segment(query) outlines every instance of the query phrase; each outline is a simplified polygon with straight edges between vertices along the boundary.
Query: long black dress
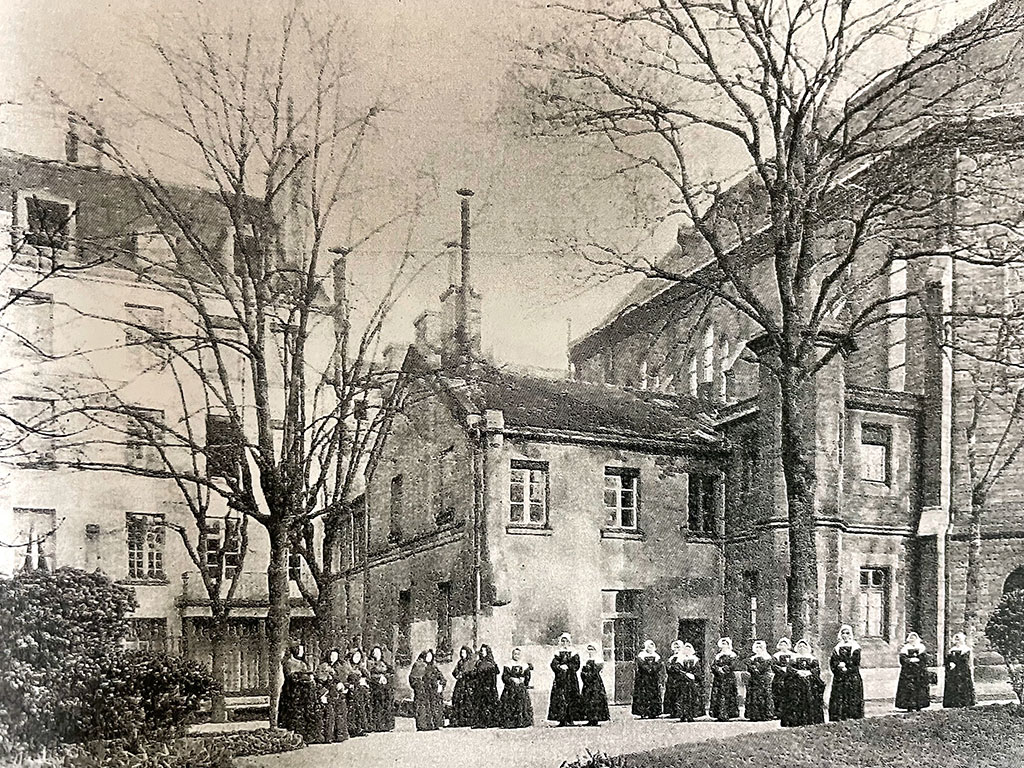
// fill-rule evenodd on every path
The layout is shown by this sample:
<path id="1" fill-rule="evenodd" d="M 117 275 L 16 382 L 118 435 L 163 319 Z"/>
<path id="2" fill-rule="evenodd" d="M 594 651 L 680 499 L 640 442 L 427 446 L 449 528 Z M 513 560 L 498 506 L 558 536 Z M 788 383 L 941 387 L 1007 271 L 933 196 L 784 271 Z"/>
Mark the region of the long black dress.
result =
<path id="1" fill-rule="evenodd" d="M 666 676 L 662 712 L 671 716 L 675 715 L 681 682 L 682 673 L 682 669 L 677 656 L 671 656 L 665 664 Z"/>
<path id="2" fill-rule="evenodd" d="M 421 659 L 417 660 L 410 672 L 409 682 L 414 696 L 415 719 L 417 731 L 439 730 L 444 724 L 444 709 L 442 692 L 446 682 L 442 674 L 433 661 L 429 663 Z"/>
<path id="3" fill-rule="evenodd" d="M 561 725 L 571 725 L 575 720 L 580 719 L 581 699 L 579 679 L 577 675 L 580 668 L 580 659 L 578 655 L 570 651 L 559 651 L 553 657 L 550 666 L 554 674 L 554 680 L 551 690 L 547 720 L 557 722 Z"/>
<path id="4" fill-rule="evenodd" d="M 492 656 L 488 655 L 478 659 L 475 666 L 473 676 L 473 728 L 486 728 L 497 727 L 499 723 L 498 707 L 499 699 L 497 684 L 499 669 Z"/>
<path id="5" fill-rule="evenodd" d="M 284 678 L 279 701 L 278 726 L 284 729 L 290 730 L 307 738 L 315 735 L 312 731 L 317 722 L 319 713 L 316 703 L 316 692 L 311 664 L 304 658 L 300 658 L 290 653 L 282 662 Z"/>
<path id="6" fill-rule="evenodd" d="M 473 651 L 464 645 L 452 674 L 455 680 L 452 697 L 451 727 L 468 727 L 473 725 L 473 674 L 476 662 Z"/>
<path id="7" fill-rule="evenodd" d="M 748 681 L 746 688 L 744 714 L 748 721 L 766 721 L 774 719 L 774 713 L 772 659 L 768 657 L 753 656 L 747 661 Z"/>
<path id="8" fill-rule="evenodd" d="M 675 710 L 672 714 L 681 720 L 689 722 L 705 715 L 704 698 L 704 685 L 702 664 L 695 656 L 679 659 L 680 673 L 680 680 Z"/>
<path id="9" fill-rule="evenodd" d="M 971 668 L 971 649 L 961 649 L 953 648 L 946 653 L 943 698 L 943 708 L 970 707 L 976 704 L 975 688 Z"/>
<path id="10" fill-rule="evenodd" d="M 781 716 L 784 685 L 787 679 L 786 675 L 792 655 L 791 651 L 778 651 L 773 655 L 772 670 L 774 676 L 772 684 L 772 692 L 775 715 L 777 718 Z"/>
<path id="11" fill-rule="evenodd" d="M 817 659 L 803 656 L 792 656 L 786 671 L 782 691 L 781 726 L 788 727 L 824 723 L 824 712 L 823 695 L 825 686 Z"/>
<path id="12" fill-rule="evenodd" d="M 327 743 L 336 743 L 349 739 L 343 663 L 337 662 L 332 664 L 328 659 L 317 668 L 316 675 L 318 694 L 321 699 L 326 698 L 326 703 L 322 703 L 322 742 Z"/>
<path id="13" fill-rule="evenodd" d="M 360 663 L 350 662 L 345 665 L 345 674 L 348 691 L 347 695 L 348 725 L 349 736 L 365 736 L 369 728 L 369 683 L 365 667 Z"/>
<path id="14" fill-rule="evenodd" d="M 528 689 L 532 670 L 531 666 L 516 663 L 510 666 L 504 666 L 502 673 L 503 689 L 498 703 L 499 723 L 500 727 L 509 729 L 531 727 L 533 723 L 533 710 Z"/>
<path id="15" fill-rule="evenodd" d="M 923 647 L 905 647 L 900 651 L 899 658 L 901 667 L 895 700 L 895 708 L 913 711 L 929 708 L 930 700 L 929 675 L 928 665 L 931 658 Z"/>
<path id="16" fill-rule="evenodd" d="M 738 694 L 734 666 L 736 656 L 732 653 L 719 653 L 712 663 L 711 670 L 713 676 L 709 712 L 711 717 L 720 721 L 725 721 L 739 717 Z"/>
<path id="17" fill-rule="evenodd" d="M 631 713 L 642 718 L 655 718 L 661 714 L 663 704 L 660 686 L 664 665 L 660 657 L 656 654 L 651 656 L 638 655 L 635 660 L 634 679 Z"/>
<path id="18" fill-rule="evenodd" d="M 863 683 L 860 671 L 861 659 L 861 650 L 859 646 L 851 645 L 837 645 L 832 652 L 829 663 L 832 674 L 832 686 L 828 705 L 829 720 L 833 722 L 849 719 L 859 719 L 864 717 L 864 694 Z"/>
<path id="19" fill-rule="evenodd" d="M 368 731 L 373 732 L 388 732 L 393 730 L 395 726 L 394 699 L 394 669 L 382 659 L 376 661 L 371 659 L 367 668 L 369 683 Z"/>
<path id="20" fill-rule="evenodd" d="M 583 666 L 580 673 L 582 679 L 581 708 L 582 706 L 581 718 L 591 724 L 610 721 L 610 716 L 606 691 L 601 674 L 603 663 L 592 660 L 588 660 Z"/>

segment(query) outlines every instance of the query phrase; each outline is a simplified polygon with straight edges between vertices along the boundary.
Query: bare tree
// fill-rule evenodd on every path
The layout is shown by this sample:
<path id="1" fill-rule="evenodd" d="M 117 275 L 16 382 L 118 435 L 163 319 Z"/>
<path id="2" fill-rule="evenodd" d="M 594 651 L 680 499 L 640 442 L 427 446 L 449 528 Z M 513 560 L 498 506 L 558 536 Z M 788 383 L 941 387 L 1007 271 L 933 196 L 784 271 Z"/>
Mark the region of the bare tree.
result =
<path id="1" fill-rule="evenodd" d="M 139 279 L 175 298 L 184 318 L 175 327 L 155 328 L 142 321 L 126 323 L 161 351 L 179 394 L 180 419 L 141 417 L 119 392 L 101 391 L 67 400 L 77 421 L 69 439 L 81 449 L 72 465 L 84 470 L 140 471 L 95 453 L 96 435 L 81 426 L 84 417 L 99 430 L 127 432 L 159 450 L 161 460 L 143 471 L 146 476 L 174 481 L 188 500 L 201 538 L 208 496 L 216 496 L 265 530 L 269 541 L 268 587 L 272 722 L 276 722 L 282 659 L 289 639 L 289 554 L 301 555 L 309 564 L 312 580 L 299 586 L 325 623 L 330 623 L 330 595 L 340 577 L 329 551 L 337 544 L 337 516 L 357 487 L 361 458 L 377 433 L 354 412 L 368 395 L 384 388 L 395 373 L 381 367 L 380 332 L 391 307 L 424 266 L 409 253 L 391 266 L 392 276 L 374 300 L 367 286 L 355 313 L 348 289 L 347 262 L 373 250 L 375 238 L 406 224 L 411 232 L 422 203 L 434 190 L 427 176 L 403 177 L 400 188 L 363 173 L 379 117 L 388 107 L 385 94 L 361 82 L 351 60 L 346 27 L 322 7 L 295 3 L 272 25 L 235 15 L 226 29 L 203 17 L 175 43 L 160 40 L 153 45 L 173 88 L 168 106 L 152 109 L 109 82 L 104 85 L 142 120 L 151 121 L 190 150 L 210 193 L 196 197 L 163 182 L 146 159 L 112 137 L 104 146 L 105 155 L 132 183 L 146 213 L 154 246 L 134 253 Z M 227 610 L 232 587 L 224 594 L 215 573 L 208 581 L 202 538 L 186 545 L 199 563 L 209 597 Z M 360 215 L 360 200 L 373 195 L 388 202 L 371 215 Z M 210 412 L 220 418 L 219 435 L 198 425 Z M 346 249 L 330 252 L 332 238 L 344 238 Z M 374 409 L 374 419 L 382 419 L 387 407 Z"/>
<path id="2" fill-rule="evenodd" d="M 746 338 L 763 337 L 756 357 L 778 385 L 777 440 L 787 508 L 791 584 L 789 614 L 795 635 L 817 637 L 821 631 L 818 567 L 815 542 L 816 494 L 814 387 L 818 375 L 875 328 L 899 315 L 921 317 L 928 264 L 972 255 L 947 236 L 956 192 L 951 184 L 957 144 L 969 136 L 980 109 L 1004 101 L 1007 67 L 1019 48 L 1020 13 L 1013 4 L 998 3 L 922 50 L 916 41 L 932 22 L 937 4 L 917 0 L 883 3 L 854 0 L 817 0 L 725 2 L 718 0 L 620 0 L 606 4 L 555 3 L 553 12 L 561 13 L 560 39 L 534 45 L 523 69 L 528 125 L 541 133 L 599 139 L 624 159 L 618 174 L 637 177 L 661 192 L 664 203 L 656 222 L 675 216 L 688 222 L 679 242 L 682 254 L 666 259 L 641 258 L 610 243 L 581 241 L 571 244 L 594 263 L 684 286 L 736 318 Z M 920 281 L 892 291 L 891 274 L 921 263 Z M 707 160 L 710 152 L 735 159 L 724 173 Z M 742 173 L 731 181 L 719 177 L 731 169 Z"/>

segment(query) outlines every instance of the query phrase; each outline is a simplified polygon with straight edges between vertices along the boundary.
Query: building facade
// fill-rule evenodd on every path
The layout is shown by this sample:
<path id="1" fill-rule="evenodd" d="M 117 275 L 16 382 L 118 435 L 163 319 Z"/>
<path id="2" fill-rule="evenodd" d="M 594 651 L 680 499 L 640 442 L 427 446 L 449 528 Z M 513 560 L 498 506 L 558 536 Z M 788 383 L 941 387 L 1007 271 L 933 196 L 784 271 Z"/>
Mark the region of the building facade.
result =
<path id="1" fill-rule="evenodd" d="M 689 397 L 644 396 L 615 388 L 521 374 L 480 363 L 447 368 L 431 339 L 455 339 L 458 333 L 435 334 L 428 326 L 441 319 L 428 315 L 420 319 L 420 342 L 409 350 L 404 366 L 407 390 L 367 481 L 368 539 L 364 578 L 364 636 L 395 650 L 398 665 L 408 665 L 418 652 L 433 647 L 443 662 L 457 660 L 460 646 L 491 645 L 500 660 L 518 646 L 537 669 L 544 669 L 560 634 L 569 631 L 581 649 L 591 642 L 600 648 L 612 674 L 605 680 L 618 701 L 630 699 L 633 657 L 647 636 L 663 647 L 682 636 L 703 650 L 716 640 L 722 609 L 722 550 L 725 450 L 723 440 Z M 550 675 L 539 672 L 534 679 L 538 691 L 550 685 Z"/>
<path id="2" fill-rule="evenodd" d="M 211 600 L 198 568 L 217 575 L 224 598 L 230 590 L 225 690 L 234 705 L 265 701 L 274 660 L 269 657 L 266 628 L 268 541 L 265 530 L 228 506 L 225 493 L 200 489 L 206 481 L 224 490 L 228 474 L 238 471 L 239 451 L 227 415 L 196 374 L 212 363 L 209 350 L 222 343 L 222 360 L 241 413 L 254 403 L 243 360 L 228 351 L 240 330 L 229 308 L 211 292 L 207 306 L 220 332 L 186 365 L 186 353 L 169 354 L 166 345 L 196 339 L 197 325 L 186 302 L 140 276 L 140 269 L 166 263 L 189 269 L 187 251 L 171 247 L 140 200 L 130 178 L 101 168 L 99 154 L 77 145 L 73 156 L 60 162 L 0 151 L 0 217 L 3 223 L 0 287 L 3 293 L 0 399 L 3 441 L 0 528 L 3 532 L 2 569 L 70 566 L 90 571 L 97 569 L 134 590 L 139 606 L 130 618 L 129 646 L 184 654 L 209 663 Z M 213 195 L 195 188 L 167 187 L 211 241 L 219 244 L 228 271 L 237 253 L 223 211 Z M 312 631 L 312 614 L 297 585 L 305 573 L 303 562 L 295 555 L 290 561 L 293 634 L 307 637 Z M 127 424 L 108 422 L 67 405 L 92 398 L 114 398 L 121 412 L 139 415 Z M 163 426 L 169 430 L 188 430 L 205 448 L 197 458 L 161 440 Z M 193 461 L 200 482 L 183 484 L 158 474 L 169 460 Z M 324 335 L 323 349 L 333 349 L 333 319 L 324 311 L 314 332 Z M 202 507 L 203 529 L 186 497 Z M 199 566 L 185 547 L 186 540 L 202 561 Z"/>

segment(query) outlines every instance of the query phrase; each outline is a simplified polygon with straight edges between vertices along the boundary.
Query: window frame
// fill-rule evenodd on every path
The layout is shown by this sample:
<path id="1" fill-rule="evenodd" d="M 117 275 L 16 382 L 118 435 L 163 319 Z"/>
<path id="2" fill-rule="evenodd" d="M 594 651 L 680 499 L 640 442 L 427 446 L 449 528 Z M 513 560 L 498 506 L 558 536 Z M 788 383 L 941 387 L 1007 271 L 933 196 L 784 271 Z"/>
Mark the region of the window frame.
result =
<path id="1" fill-rule="evenodd" d="M 715 473 L 697 471 L 688 473 L 687 486 L 687 517 L 686 530 L 691 535 L 704 538 L 719 538 L 719 517 L 718 510 L 721 491 L 720 477 Z M 695 526 L 695 512 L 699 514 L 699 526 Z M 704 483 L 710 483 L 710 494 L 708 488 L 703 487 Z M 699 486 L 695 494 L 695 484 Z M 707 502 L 710 495 L 710 506 Z"/>
<path id="2" fill-rule="evenodd" d="M 643 626 L 643 591 L 635 589 L 602 590 L 602 655 L 605 662 L 612 663 L 632 663 L 640 651 Z M 631 648 L 619 658 L 619 652 L 623 647 L 619 640 L 624 637 L 632 639 Z M 634 601 L 632 606 L 626 605 L 623 599 L 627 597 Z M 613 601 L 610 606 L 606 605 L 606 599 L 610 595 Z"/>
<path id="3" fill-rule="evenodd" d="M 640 532 L 640 517 L 641 508 L 640 491 L 640 469 L 635 467 L 604 466 L 604 507 L 607 515 L 605 529 Z M 627 508 L 623 504 L 623 496 L 627 491 L 632 494 L 633 500 L 630 510 L 632 517 L 632 522 L 628 524 L 624 522 L 623 513 Z M 614 505 L 609 505 L 609 492 L 616 494 Z M 617 478 L 617 486 L 609 487 L 609 481 L 613 478 Z M 631 480 L 631 488 L 626 488 L 626 479 Z"/>
<path id="4" fill-rule="evenodd" d="M 438 465 L 439 476 L 437 508 L 435 514 L 435 522 L 438 527 L 454 524 L 456 513 L 454 496 L 456 481 L 456 468 L 455 445 L 450 445 L 439 454 Z"/>
<path id="5" fill-rule="evenodd" d="M 529 459 L 511 459 L 509 469 L 507 526 L 515 528 L 546 529 L 550 527 L 549 501 L 550 493 L 550 471 L 549 462 Z M 542 508 L 542 520 L 532 520 L 532 509 L 534 505 L 533 491 L 534 487 L 541 487 L 543 495 L 540 501 Z M 523 481 L 518 483 L 522 488 L 522 498 L 518 501 L 513 498 L 513 489 L 516 483 L 517 472 L 522 473 Z M 521 506 L 521 517 L 518 521 L 513 518 L 514 507 Z M 542 473 L 540 480 L 534 481 L 534 472 Z"/>
<path id="6" fill-rule="evenodd" d="M 891 486 L 893 474 L 892 467 L 892 439 L 893 435 L 892 425 L 863 422 L 861 426 L 859 458 L 860 466 L 860 479 L 864 482 L 880 485 Z M 865 445 L 883 448 L 884 454 L 884 478 L 869 477 L 867 473 L 868 465 L 864 449 Z"/>
<path id="7" fill-rule="evenodd" d="M 205 431 L 204 440 L 204 452 L 206 464 L 206 474 L 207 478 L 237 479 L 240 470 L 243 457 L 243 441 L 236 439 L 232 441 L 231 438 L 238 436 L 230 416 L 226 414 L 206 412 L 204 422 Z M 219 422 L 228 441 L 211 443 L 210 439 L 211 433 L 210 424 Z M 229 464 L 233 464 L 234 472 L 230 471 Z"/>
<path id="8" fill-rule="evenodd" d="M 453 603 L 452 581 L 437 582 L 437 604 L 436 609 L 437 629 L 435 641 L 435 653 L 438 661 L 444 663 L 450 662 L 453 657 L 453 613 L 452 609 Z"/>
<path id="9" fill-rule="evenodd" d="M 15 506 L 12 510 L 12 521 L 16 529 L 19 524 L 19 518 L 24 521 L 33 520 L 24 547 L 20 546 L 16 549 L 24 551 L 22 562 L 18 566 L 19 570 L 23 568 L 25 564 L 30 564 L 32 570 L 40 569 L 41 565 L 51 571 L 56 567 L 56 535 L 58 526 L 55 508 Z M 42 521 L 46 517 L 44 526 L 48 530 L 37 535 L 35 524 L 36 520 Z"/>
<path id="10" fill-rule="evenodd" d="M 127 629 L 124 639 L 124 648 L 127 650 L 165 653 L 167 648 L 168 631 L 166 618 L 160 617 L 130 617 L 126 619 Z M 145 637 L 140 636 L 139 629 L 146 628 Z"/>
<path id="11" fill-rule="evenodd" d="M 858 605 L 860 637 L 874 639 L 891 640 L 892 630 L 890 619 L 890 607 L 892 591 L 892 569 L 886 566 L 870 565 L 864 565 L 859 568 L 858 587 Z M 880 595 L 880 600 L 878 633 L 872 632 L 870 595 Z M 873 575 L 881 575 L 882 584 L 875 584 Z M 865 575 L 867 578 L 867 584 L 865 584 Z"/>
<path id="12" fill-rule="evenodd" d="M 240 571 L 242 552 L 242 518 L 231 515 L 208 517 L 205 522 L 206 566 L 223 581 L 232 581 Z M 228 542 L 233 542 L 233 546 L 228 549 Z M 232 558 L 235 563 L 229 563 Z"/>
<path id="13" fill-rule="evenodd" d="M 45 249 L 51 253 L 62 252 L 66 253 L 71 252 L 75 237 L 75 225 L 78 211 L 76 202 L 62 197 L 38 190 L 19 190 L 17 194 L 18 210 L 18 220 L 21 236 L 22 244 L 37 249 Z M 67 217 L 61 229 L 60 239 L 54 239 L 51 233 L 35 231 L 31 225 L 32 212 L 30 202 L 34 205 L 40 203 L 64 207 L 67 211 Z"/>
<path id="14" fill-rule="evenodd" d="M 166 542 L 165 517 L 163 513 L 128 511 L 126 515 L 127 575 L 128 581 L 143 583 L 168 583 L 165 567 Z M 136 542 L 137 558 L 133 557 L 133 523 L 141 523 L 146 521 L 141 529 L 141 539 Z M 133 559 L 138 560 L 138 567 L 133 570 Z M 150 541 L 149 536 L 151 532 L 155 538 Z"/>

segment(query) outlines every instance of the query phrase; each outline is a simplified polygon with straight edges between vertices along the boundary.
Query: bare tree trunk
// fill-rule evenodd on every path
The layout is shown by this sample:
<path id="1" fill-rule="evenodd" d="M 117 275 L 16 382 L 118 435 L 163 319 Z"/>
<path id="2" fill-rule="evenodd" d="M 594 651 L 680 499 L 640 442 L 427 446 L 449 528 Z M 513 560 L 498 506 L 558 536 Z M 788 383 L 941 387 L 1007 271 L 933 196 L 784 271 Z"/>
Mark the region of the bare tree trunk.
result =
<path id="1" fill-rule="evenodd" d="M 220 690 L 215 694 L 211 703 L 211 721 L 218 723 L 226 722 L 227 716 L 225 701 L 226 665 L 227 620 L 223 607 L 214 606 L 211 615 L 211 671 L 213 676 L 221 685 Z"/>
<path id="2" fill-rule="evenodd" d="M 268 528 L 270 539 L 270 560 L 267 571 L 269 604 L 267 621 L 268 625 L 270 677 L 269 683 L 270 701 L 270 727 L 276 727 L 278 719 L 278 707 L 283 678 L 282 662 L 287 650 L 290 629 L 289 624 L 290 611 L 289 598 L 287 529 L 283 521 L 275 520 Z"/>
<path id="3" fill-rule="evenodd" d="M 317 631 L 320 640 L 322 652 L 333 647 L 345 648 L 344 641 L 347 634 L 344 618 L 337 609 L 339 600 L 343 587 L 343 581 L 334 574 L 327 574 L 324 580 L 324 584 L 321 586 L 315 608 Z"/>
<path id="4" fill-rule="evenodd" d="M 818 580 L 814 517 L 814 499 L 816 476 L 813 388 L 806 382 L 797 381 L 798 371 L 784 367 L 782 376 L 789 380 L 782 382 L 780 395 L 781 409 L 781 452 L 788 507 L 790 572 L 789 613 L 793 639 L 806 638 L 816 649 L 819 631 Z"/>
<path id="5" fill-rule="evenodd" d="M 963 631 L 972 642 L 977 632 L 978 615 L 980 602 L 981 560 L 982 537 L 981 532 L 984 509 L 987 502 L 986 493 L 975 489 L 971 496 L 971 506 L 968 530 L 969 539 L 963 621 Z"/>

